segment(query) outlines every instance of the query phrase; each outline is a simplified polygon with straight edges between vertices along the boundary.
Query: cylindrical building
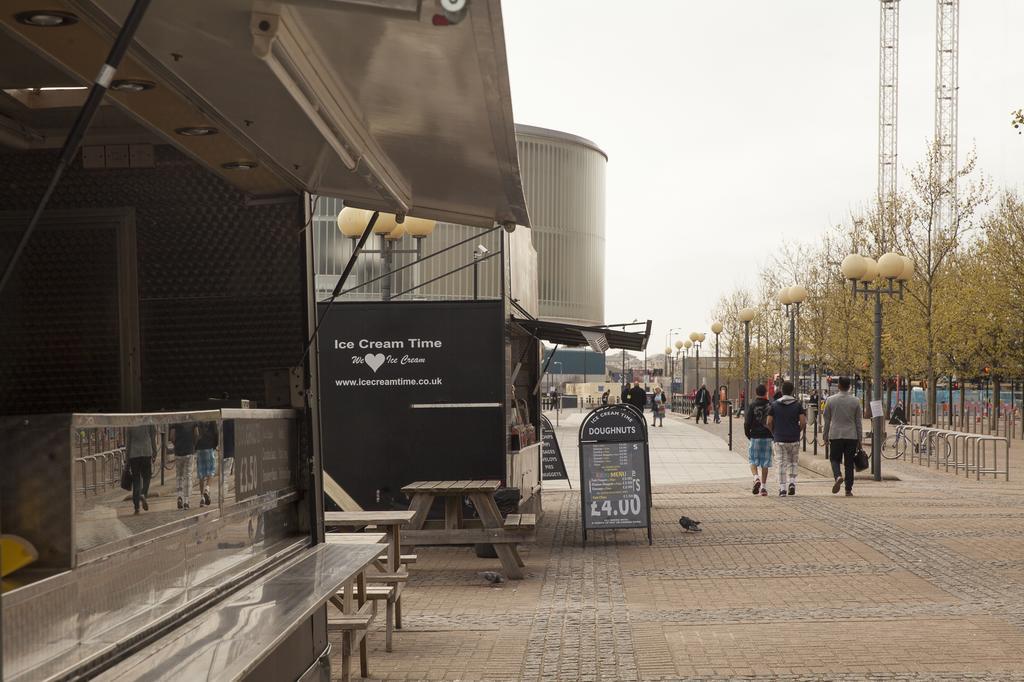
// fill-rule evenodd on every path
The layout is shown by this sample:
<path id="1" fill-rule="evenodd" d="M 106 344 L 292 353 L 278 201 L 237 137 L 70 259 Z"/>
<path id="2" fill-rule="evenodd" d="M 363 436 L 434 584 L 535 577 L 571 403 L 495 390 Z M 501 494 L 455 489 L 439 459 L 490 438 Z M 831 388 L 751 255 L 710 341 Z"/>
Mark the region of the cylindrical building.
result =
<path id="1" fill-rule="evenodd" d="M 577 324 L 596 325 L 604 323 L 605 211 L 605 179 L 607 155 L 591 141 L 563 132 L 517 124 L 515 128 L 520 165 L 539 265 L 540 314 L 542 318 Z"/>
<path id="2" fill-rule="evenodd" d="M 604 324 L 605 215 L 605 178 L 607 155 L 592 142 L 572 134 L 530 126 L 515 125 L 520 167 L 532 226 L 532 237 L 538 260 L 539 316 L 543 319 L 583 325 Z M 439 222 L 433 234 L 422 241 L 420 257 L 428 257 L 464 239 L 471 242 L 394 275 L 392 293 L 402 292 L 421 282 L 426 283 L 401 298 L 430 299 L 459 299 L 473 296 L 473 269 L 455 269 L 470 261 L 478 243 L 492 252 L 501 247 L 496 233 L 472 240 L 479 228 Z M 334 221 L 341 206 L 340 200 L 321 196 L 317 204 L 314 220 L 318 283 L 321 297 L 330 293 L 352 250 L 354 241 L 341 236 Z M 381 251 L 385 241 L 375 235 L 353 273 L 352 285 L 379 277 L 383 271 Z M 498 260 L 482 261 L 479 270 L 478 294 L 482 299 L 500 296 Z M 408 252 L 417 247 L 413 239 L 407 235 L 392 245 L 406 252 L 392 255 L 392 269 L 413 261 L 416 255 Z M 359 290 L 353 298 L 377 298 L 382 294 L 379 280 Z"/>

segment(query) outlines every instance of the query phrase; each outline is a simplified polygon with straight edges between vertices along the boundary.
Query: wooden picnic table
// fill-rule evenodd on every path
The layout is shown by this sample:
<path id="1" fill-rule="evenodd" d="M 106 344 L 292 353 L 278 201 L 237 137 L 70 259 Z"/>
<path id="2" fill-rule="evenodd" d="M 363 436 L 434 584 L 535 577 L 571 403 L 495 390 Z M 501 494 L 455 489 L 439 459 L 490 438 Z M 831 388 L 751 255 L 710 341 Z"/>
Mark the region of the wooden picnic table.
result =
<path id="1" fill-rule="evenodd" d="M 387 600 L 386 623 L 386 651 L 392 652 L 392 629 L 401 629 L 401 596 L 408 577 L 408 570 L 402 561 L 401 548 L 402 535 L 401 527 L 410 524 L 415 516 L 412 511 L 391 511 L 324 512 L 325 528 L 343 528 L 362 529 L 368 526 L 373 526 L 385 532 L 388 546 L 387 556 L 383 561 L 379 560 L 373 563 L 380 572 L 367 577 L 372 582 L 383 583 L 392 588 L 392 596 Z M 366 589 L 364 585 L 361 589 L 366 593 Z M 377 533 L 368 533 L 370 537 Z M 344 542 L 339 538 L 338 542 Z"/>
<path id="2" fill-rule="evenodd" d="M 415 513 L 404 538 L 411 544 L 430 544 L 443 545 L 488 543 L 494 546 L 506 575 L 512 579 L 522 579 L 524 564 L 518 553 L 518 544 L 534 540 L 535 516 L 528 514 L 514 514 L 503 520 L 492 494 L 502 486 L 499 480 L 451 480 L 446 481 L 417 481 L 402 488 L 402 492 L 411 497 L 410 512 Z M 444 499 L 444 523 L 428 522 L 427 516 L 437 498 Z M 468 497 L 477 511 L 479 521 L 465 519 L 462 510 L 462 497 Z"/>

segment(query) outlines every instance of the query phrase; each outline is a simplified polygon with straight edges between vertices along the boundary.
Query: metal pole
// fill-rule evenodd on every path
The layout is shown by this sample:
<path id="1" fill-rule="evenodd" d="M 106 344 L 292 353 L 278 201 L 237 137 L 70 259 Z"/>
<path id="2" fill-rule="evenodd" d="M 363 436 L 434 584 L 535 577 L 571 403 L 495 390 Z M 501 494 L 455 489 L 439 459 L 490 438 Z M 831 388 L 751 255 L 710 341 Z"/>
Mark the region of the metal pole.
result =
<path id="1" fill-rule="evenodd" d="M 746 413 L 746 406 L 749 401 L 750 383 L 749 379 L 750 361 L 750 321 L 744 322 L 745 340 L 744 367 L 744 396 L 741 407 L 745 415 Z"/>
<path id="2" fill-rule="evenodd" d="M 381 297 L 382 301 L 387 301 L 391 299 L 392 285 L 392 276 L 391 247 L 390 240 L 386 239 L 384 235 L 381 235 L 382 249 L 382 259 L 384 271 L 384 276 L 381 286 Z"/>
<path id="3" fill-rule="evenodd" d="M 474 253 L 473 272 L 473 296 L 474 300 L 478 300 L 478 268 L 479 262 L 476 253 Z"/>
<path id="4" fill-rule="evenodd" d="M 786 306 L 790 324 L 789 373 L 790 380 L 796 385 L 795 372 L 795 312 L 793 304 Z"/>
<path id="5" fill-rule="evenodd" d="M 881 401 L 881 376 L 882 372 L 881 363 L 882 308 L 881 291 L 876 288 L 875 293 L 874 318 L 873 361 L 872 376 L 873 394 L 875 401 Z M 872 469 L 875 481 L 882 481 L 881 463 L 882 436 L 884 414 L 876 414 L 872 411 Z"/>
<path id="6" fill-rule="evenodd" d="M 686 395 L 686 359 L 689 352 L 685 352 L 682 356 L 682 364 L 681 391 L 684 396 Z"/>
<path id="7" fill-rule="evenodd" d="M 722 399 L 720 393 L 719 359 L 719 334 L 715 333 L 715 390 L 718 395 L 718 399 L 719 403 L 715 413 L 715 423 L 720 423 L 721 403 Z"/>

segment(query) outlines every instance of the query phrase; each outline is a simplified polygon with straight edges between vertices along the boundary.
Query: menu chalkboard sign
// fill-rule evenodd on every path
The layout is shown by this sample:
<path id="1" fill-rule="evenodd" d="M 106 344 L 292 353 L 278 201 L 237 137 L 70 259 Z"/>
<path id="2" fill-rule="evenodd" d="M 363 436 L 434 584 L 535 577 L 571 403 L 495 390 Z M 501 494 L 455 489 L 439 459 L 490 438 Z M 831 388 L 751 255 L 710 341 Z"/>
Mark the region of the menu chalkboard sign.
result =
<path id="1" fill-rule="evenodd" d="M 541 415 L 542 452 L 542 480 L 569 480 L 567 472 L 554 429 L 546 416 Z"/>
<path id="2" fill-rule="evenodd" d="M 588 414 L 580 428 L 579 446 L 582 487 L 581 495 L 583 539 L 585 545 L 589 530 L 633 528 L 646 528 L 650 544 L 653 540 L 650 515 L 650 470 L 646 423 L 641 414 L 631 406 L 613 405 L 598 408 Z"/>

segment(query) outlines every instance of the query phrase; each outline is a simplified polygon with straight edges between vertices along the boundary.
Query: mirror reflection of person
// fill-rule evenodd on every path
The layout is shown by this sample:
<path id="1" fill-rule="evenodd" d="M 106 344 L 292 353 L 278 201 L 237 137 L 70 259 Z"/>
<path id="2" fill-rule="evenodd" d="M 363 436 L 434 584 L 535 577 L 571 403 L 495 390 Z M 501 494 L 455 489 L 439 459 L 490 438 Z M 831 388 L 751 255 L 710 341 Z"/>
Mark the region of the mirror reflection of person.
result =
<path id="1" fill-rule="evenodd" d="M 192 489 L 192 480 L 195 467 L 195 446 L 198 439 L 198 425 L 193 422 L 185 422 L 171 425 L 169 439 L 174 445 L 176 473 L 177 509 L 189 509 Z"/>
<path id="2" fill-rule="evenodd" d="M 140 504 L 142 509 L 148 511 L 149 507 L 147 500 L 152 473 L 152 464 L 157 452 L 156 437 L 156 428 L 152 425 L 138 425 L 127 428 L 126 447 L 127 460 L 132 479 L 132 498 L 135 516 L 140 514 Z"/>
<path id="3" fill-rule="evenodd" d="M 212 421 L 200 424 L 196 446 L 197 454 L 197 472 L 200 489 L 200 506 L 211 505 L 209 490 L 210 479 L 216 474 L 217 454 L 217 448 L 219 444 L 219 437 L 217 423 Z"/>

